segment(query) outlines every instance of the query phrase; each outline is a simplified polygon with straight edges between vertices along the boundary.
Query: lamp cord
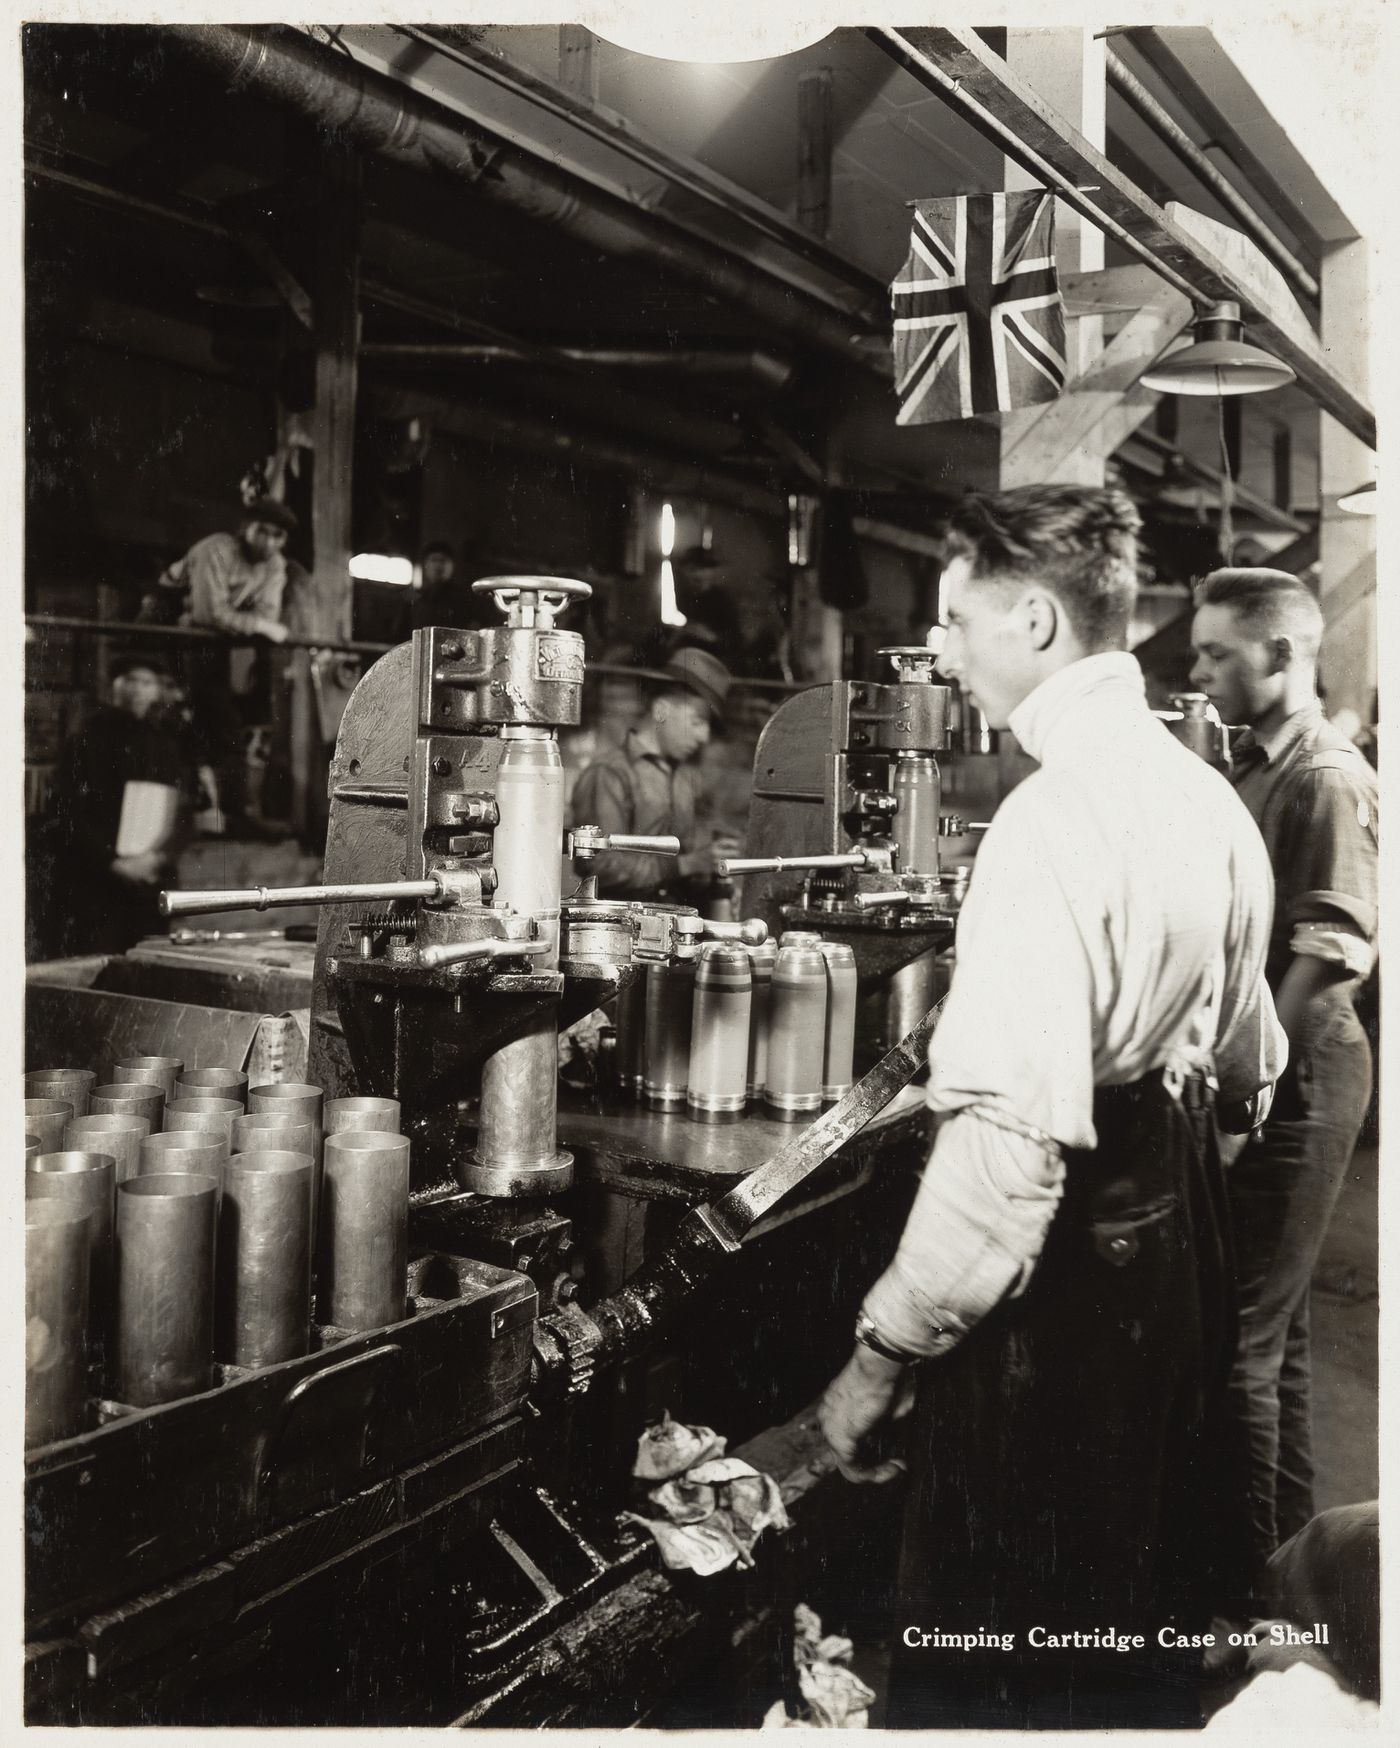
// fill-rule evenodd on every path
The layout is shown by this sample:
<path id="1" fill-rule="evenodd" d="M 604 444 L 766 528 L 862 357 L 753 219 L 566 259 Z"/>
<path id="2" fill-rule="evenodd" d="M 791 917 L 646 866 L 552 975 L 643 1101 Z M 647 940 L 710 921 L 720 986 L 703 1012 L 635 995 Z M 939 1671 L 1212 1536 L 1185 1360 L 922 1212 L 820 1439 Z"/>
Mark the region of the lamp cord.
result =
<path id="1" fill-rule="evenodd" d="M 1226 433 L 1225 412 L 1225 400 L 1223 394 L 1217 394 L 1217 401 L 1221 468 L 1220 485 L 1220 508 L 1218 538 L 1219 555 L 1225 566 L 1231 563 L 1234 545 L 1233 513 L 1234 497 L 1234 485 Z"/>

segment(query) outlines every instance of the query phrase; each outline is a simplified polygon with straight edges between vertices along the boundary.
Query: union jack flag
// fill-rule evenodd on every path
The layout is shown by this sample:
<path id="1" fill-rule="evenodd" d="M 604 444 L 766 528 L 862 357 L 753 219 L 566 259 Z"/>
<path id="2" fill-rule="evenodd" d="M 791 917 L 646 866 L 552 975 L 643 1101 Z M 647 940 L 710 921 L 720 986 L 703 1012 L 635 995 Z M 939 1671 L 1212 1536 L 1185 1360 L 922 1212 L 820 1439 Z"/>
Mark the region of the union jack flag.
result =
<path id="1" fill-rule="evenodd" d="M 1043 190 L 928 200 L 915 203 L 909 258 L 892 285 L 895 377 L 899 425 L 922 424 L 1020 408 L 1057 398 L 1067 379 L 1065 323 L 1054 258 L 1054 197 Z"/>

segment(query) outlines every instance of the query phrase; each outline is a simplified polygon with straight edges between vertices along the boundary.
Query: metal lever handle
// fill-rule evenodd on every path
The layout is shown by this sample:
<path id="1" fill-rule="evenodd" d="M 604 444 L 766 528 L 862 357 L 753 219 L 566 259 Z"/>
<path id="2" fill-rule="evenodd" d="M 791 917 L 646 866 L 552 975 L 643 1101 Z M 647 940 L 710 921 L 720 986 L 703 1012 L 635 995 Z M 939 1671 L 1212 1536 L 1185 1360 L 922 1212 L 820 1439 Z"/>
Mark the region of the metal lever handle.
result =
<path id="1" fill-rule="evenodd" d="M 476 960 L 489 960 L 521 956 L 535 956 L 549 951 L 550 943 L 546 938 L 523 940 L 507 940 L 489 938 L 469 942 L 433 944 L 422 948 L 419 955 L 420 964 L 430 969 Z"/>
<path id="2" fill-rule="evenodd" d="M 858 893 L 853 896 L 852 903 L 859 910 L 865 910 L 909 903 L 910 896 L 907 892 L 900 890 L 891 891 Z"/>
<path id="3" fill-rule="evenodd" d="M 863 850 L 847 853 L 784 857 L 743 857 L 722 859 L 716 862 L 716 873 L 723 876 L 796 870 L 861 868 L 869 866 L 869 858 Z"/>
<path id="4" fill-rule="evenodd" d="M 167 890 L 160 893 L 159 908 L 161 916 L 172 917 L 249 908 L 259 910 L 305 904 L 345 904 L 402 899 L 435 899 L 444 896 L 444 883 L 435 876 L 422 880 L 276 888 L 260 887 L 212 890 Z"/>
<path id="5" fill-rule="evenodd" d="M 767 924 L 761 919 L 755 918 L 737 922 L 703 921 L 703 938 L 708 941 L 736 941 L 748 946 L 757 946 L 767 941 L 769 933 Z"/>
<path id="6" fill-rule="evenodd" d="M 571 859 L 584 860 L 606 851 L 659 854 L 680 856 L 682 847 L 679 838 L 673 835 L 644 836 L 635 834 L 605 833 L 595 826 L 580 826 L 567 833 L 567 853 Z"/>

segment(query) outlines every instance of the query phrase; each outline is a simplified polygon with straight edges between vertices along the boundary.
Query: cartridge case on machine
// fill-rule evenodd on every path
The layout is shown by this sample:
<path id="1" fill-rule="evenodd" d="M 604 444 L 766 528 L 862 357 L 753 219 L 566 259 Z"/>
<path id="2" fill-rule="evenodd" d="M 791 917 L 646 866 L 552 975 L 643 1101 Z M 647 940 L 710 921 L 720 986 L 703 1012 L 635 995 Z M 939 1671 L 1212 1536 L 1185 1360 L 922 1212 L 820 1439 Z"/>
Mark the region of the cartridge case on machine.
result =
<path id="1" fill-rule="evenodd" d="M 127 1082 L 159 1086 L 167 1101 L 176 1098 L 176 1084 L 184 1072 L 184 1062 L 173 1057 L 145 1055 L 127 1058 L 113 1064 L 111 1081 L 117 1083 Z"/>
<path id="2" fill-rule="evenodd" d="M 149 1126 L 145 1118 L 112 1114 L 98 1114 L 74 1118 L 64 1129 L 63 1150 L 105 1154 L 113 1158 L 115 1181 L 119 1184 L 138 1174 L 141 1141 L 149 1134 Z"/>
<path id="3" fill-rule="evenodd" d="M 26 1177 L 26 1199 L 58 1202 L 84 1210 L 90 1217 L 88 1246 L 90 1262 L 88 1297 L 88 1325 L 93 1336 L 101 1336 L 111 1316 L 112 1295 L 115 1199 L 114 1162 L 109 1155 L 76 1151 L 56 1151 L 42 1154 L 29 1162 Z"/>
<path id="4" fill-rule="evenodd" d="M 391 1098 L 372 1096 L 349 1096 L 325 1101 L 323 1113 L 324 1136 L 349 1131 L 397 1134 L 401 1132 L 401 1109 L 399 1101 Z"/>
<path id="5" fill-rule="evenodd" d="M 50 1098 L 68 1101 L 72 1105 L 74 1118 L 88 1115 L 90 1093 L 97 1080 L 95 1072 L 85 1069 L 43 1069 L 26 1073 L 23 1081 L 26 1098 Z"/>
<path id="6" fill-rule="evenodd" d="M 224 1362 L 256 1370 L 307 1353 L 310 1338 L 312 1237 L 311 1216 L 312 1161 L 308 1155 L 279 1151 L 235 1155 L 227 1167 L 219 1215 L 216 1260 L 216 1355 Z"/>
<path id="7" fill-rule="evenodd" d="M 786 1122 L 819 1112 L 822 1100 L 827 988 L 826 965 L 818 945 L 781 945 L 773 969 L 767 1068 L 764 1103 L 770 1114 Z"/>
<path id="8" fill-rule="evenodd" d="M 242 1108 L 247 1108 L 248 1092 L 248 1074 L 230 1066 L 215 1066 L 201 1069 L 184 1068 L 176 1082 L 175 1095 L 178 1099 L 197 1098 L 224 1098 L 236 1100 Z"/>
<path id="9" fill-rule="evenodd" d="M 64 1130 L 75 1114 L 71 1101 L 55 1098 L 29 1098 L 24 1101 L 24 1130 L 38 1141 L 42 1152 L 56 1151 L 61 1148 Z"/>
<path id="10" fill-rule="evenodd" d="M 319 1312 L 322 1323 L 360 1332 L 403 1320 L 407 1301 L 407 1225 L 410 1159 L 409 1139 L 382 1133 L 343 1131 L 327 1138 L 319 1267 Z"/>
<path id="11" fill-rule="evenodd" d="M 740 944 L 718 943 L 703 946 L 696 966 L 692 1010 L 691 1043 L 688 1067 L 686 1101 L 688 1114 L 695 1120 L 709 1122 L 736 1121 L 742 1115 L 747 1097 L 748 1048 L 752 978 L 748 950 Z"/>
<path id="12" fill-rule="evenodd" d="M 822 1084 L 823 1101 L 834 1101 L 844 1096 L 853 1083 L 858 977 L 854 953 L 851 947 L 843 943 L 824 942 L 820 950 L 824 961 L 827 982 Z"/>
<path id="13" fill-rule="evenodd" d="M 116 1350 L 111 1386 L 116 1400 L 138 1407 L 154 1406 L 208 1389 L 212 1384 L 215 1235 L 218 1184 L 214 1178 L 181 1174 L 155 1174 L 128 1180 L 117 1187 L 115 1243 L 117 1287 Z"/>
<path id="14" fill-rule="evenodd" d="M 772 975 L 778 949 L 774 942 L 768 941 L 748 948 L 751 968 L 751 996 L 749 1042 L 746 1091 L 749 1099 L 760 1099 L 766 1082 Z"/>
<path id="15" fill-rule="evenodd" d="M 671 963 L 654 963 L 648 966 L 645 1013 L 644 1092 L 646 1104 L 655 1109 L 683 1109 L 688 1081 L 693 1013 L 695 966 L 690 960 Z"/>
<path id="16" fill-rule="evenodd" d="M 166 1100 L 163 1090 L 157 1085 L 128 1082 L 116 1082 L 93 1087 L 89 1102 L 89 1112 L 94 1115 L 105 1114 L 135 1116 L 145 1118 L 152 1133 L 158 1132 L 162 1126 L 163 1113 Z"/>
<path id="17" fill-rule="evenodd" d="M 460 1173 L 466 1189 L 501 1196 L 543 1195 L 567 1188 L 572 1179 L 572 1156 L 557 1147 L 557 1015 L 542 1010 L 523 1033 L 492 1052 L 483 1063 L 477 1145 Z M 564 803 L 563 772 L 556 737 L 549 728 L 507 725 L 501 729 L 501 757 L 496 774 L 496 800 L 499 818 L 492 840 L 492 861 L 498 878 L 494 904 L 534 919 L 538 932 L 549 948 L 530 962 L 542 972 L 558 966 Z"/>
<path id="18" fill-rule="evenodd" d="M 36 1157 L 44 1150 L 43 1145 L 39 1138 L 27 1132 L 25 1136 L 25 1150 L 26 1162 Z"/>
<path id="19" fill-rule="evenodd" d="M 33 1199 L 25 1204 L 25 1286 L 26 1312 L 25 1443 L 29 1447 L 73 1436 L 83 1430 L 86 1400 L 86 1329 L 88 1318 L 91 1216 L 86 1208 L 67 1200 Z"/>
<path id="20" fill-rule="evenodd" d="M 647 975 L 644 966 L 637 977 L 620 991 L 616 999 L 616 1069 L 622 1091 L 628 1096 L 640 1098 L 643 1092 L 645 1075 L 646 999 Z"/>
<path id="21" fill-rule="evenodd" d="M 937 875 L 939 867 L 939 827 L 941 788 L 938 764 L 933 756 L 923 752 L 903 751 L 895 756 L 891 787 L 898 804 L 892 824 L 892 834 L 898 853 L 898 871 L 902 874 Z"/>
<path id="22" fill-rule="evenodd" d="M 481 1194 L 514 1197 L 552 1193 L 567 1188 L 572 1179 L 572 1155 L 558 1149 L 556 1124 L 558 1057 L 557 1026 L 553 1010 L 537 1012 L 521 1035 L 494 1051 L 482 1064 L 482 1086 L 476 1146 L 463 1170 L 464 1186 Z"/>
<path id="23" fill-rule="evenodd" d="M 555 734 L 547 728 L 506 726 L 501 729 L 501 759 L 496 771 L 495 792 L 499 818 L 492 840 L 492 861 L 497 876 L 496 905 L 536 919 L 539 934 L 550 942 L 550 950 L 533 961 L 542 971 L 557 966 L 565 801 L 563 768 Z"/>

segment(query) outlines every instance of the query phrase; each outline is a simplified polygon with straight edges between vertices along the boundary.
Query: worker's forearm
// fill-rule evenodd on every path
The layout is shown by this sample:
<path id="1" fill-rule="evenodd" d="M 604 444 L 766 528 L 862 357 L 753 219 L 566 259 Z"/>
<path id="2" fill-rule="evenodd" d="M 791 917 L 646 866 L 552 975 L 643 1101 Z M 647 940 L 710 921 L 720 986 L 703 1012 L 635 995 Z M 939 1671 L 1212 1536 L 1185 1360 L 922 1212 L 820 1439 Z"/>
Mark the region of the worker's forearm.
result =
<path id="1" fill-rule="evenodd" d="M 896 1349 L 932 1356 L 948 1350 L 1004 1297 L 1020 1292 L 1030 1277 L 1060 1198 L 1064 1172 L 1063 1159 L 1037 1142 L 963 1112 L 946 1122 L 938 1137 L 893 1263 L 867 1296 L 864 1309 L 884 1338 Z"/>

